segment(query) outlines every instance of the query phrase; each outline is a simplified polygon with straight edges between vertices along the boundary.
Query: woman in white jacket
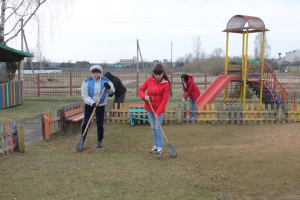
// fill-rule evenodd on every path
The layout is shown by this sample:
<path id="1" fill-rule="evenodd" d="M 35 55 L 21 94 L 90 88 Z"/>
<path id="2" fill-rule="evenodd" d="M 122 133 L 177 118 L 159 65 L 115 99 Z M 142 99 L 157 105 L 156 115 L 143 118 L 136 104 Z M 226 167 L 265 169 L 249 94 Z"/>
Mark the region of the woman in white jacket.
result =
<path id="1" fill-rule="evenodd" d="M 98 65 L 94 65 L 90 67 L 92 75 L 83 81 L 81 88 L 81 95 L 85 103 L 84 108 L 84 116 L 82 125 L 81 130 L 81 135 L 82 135 L 90 118 L 94 108 L 96 107 L 96 112 L 95 110 L 96 116 L 97 130 L 98 138 L 97 147 L 100 148 L 103 146 L 102 140 L 104 135 L 104 128 L 103 126 L 105 110 L 105 106 L 107 102 L 107 98 L 108 94 L 111 94 L 115 92 L 115 89 L 111 81 L 107 78 L 101 75 L 102 71 L 102 67 Z M 102 90 L 105 90 L 100 101 L 97 106 L 96 103 L 100 96 Z M 87 132 L 83 139 L 84 142 Z"/>

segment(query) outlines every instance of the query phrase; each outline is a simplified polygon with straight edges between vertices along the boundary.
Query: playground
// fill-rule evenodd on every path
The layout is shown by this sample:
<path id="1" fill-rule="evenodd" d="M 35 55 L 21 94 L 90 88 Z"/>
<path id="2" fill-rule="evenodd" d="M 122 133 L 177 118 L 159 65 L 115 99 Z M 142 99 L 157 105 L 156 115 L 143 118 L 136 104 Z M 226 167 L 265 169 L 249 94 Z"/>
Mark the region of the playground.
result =
<path id="1" fill-rule="evenodd" d="M 177 158 L 173 157 L 165 141 L 163 155 L 149 154 L 153 142 L 149 124 L 137 123 L 133 125 L 129 123 L 131 118 L 128 107 L 115 110 L 107 108 L 105 128 L 104 148 L 96 148 L 96 125 L 92 123 L 81 153 L 74 148 L 80 138 L 78 131 L 63 132 L 64 120 L 61 109 L 57 104 L 56 111 L 41 114 L 42 124 L 48 124 L 43 127 L 42 133 L 46 140 L 40 140 L 26 145 L 25 153 L 12 152 L 7 149 L 5 156 L 0 157 L 1 190 L 0 199 L 292 199 L 299 199 L 300 174 L 298 164 L 300 160 L 300 147 L 299 122 L 300 109 L 298 105 L 289 105 L 287 92 L 264 62 L 263 47 L 260 61 L 248 61 L 248 33 L 267 31 L 262 20 L 256 17 L 237 15 L 230 19 L 225 30 L 226 34 L 226 58 L 224 74 L 215 78 L 197 100 L 196 118 L 187 118 L 190 110 L 172 105 L 166 109 L 165 121 L 163 129 L 173 147 L 178 153 Z M 237 33 L 242 35 L 242 61 L 230 61 L 228 54 L 229 33 Z M 25 116 L 37 111 L 22 112 L 23 96 L 3 95 L 2 104 L 9 120 L 8 108 L 11 112 L 18 111 Z M 255 94 L 257 105 L 248 107 L 246 96 L 247 87 Z M 221 111 L 215 110 L 214 100 L 222 93 L 223 105 L 228 107 Z M 22 91 L 7 83 L 2 91 Z M 10 134 L 2 137 L 2 149 L 9 140 Z M 239 105 L 240 110 L 230 108 L 231 104 Z M 47 103 L 34 105 L 45 109 Z M 111 113 L 120 113 L 115 116 Z M 247 23 L 248 27 L 243 27 Z M 274 110 L 264 110 L 269 108 Z"/>

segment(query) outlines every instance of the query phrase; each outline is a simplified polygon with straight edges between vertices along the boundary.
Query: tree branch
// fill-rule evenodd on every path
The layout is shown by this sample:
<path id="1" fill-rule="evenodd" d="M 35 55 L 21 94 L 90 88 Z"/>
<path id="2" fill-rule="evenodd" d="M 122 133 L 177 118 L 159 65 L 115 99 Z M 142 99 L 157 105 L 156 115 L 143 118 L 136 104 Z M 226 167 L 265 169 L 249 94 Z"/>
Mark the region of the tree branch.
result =
<path id="1" fill-rule="evenodd" d="M 23 25 L 23 29 L 28 22 L 35 14 L 41 5 L 47 1 L 48 0 L 44 0 L 41 2 L 40 0 L 39 3 L 38 2 L 37 6 L 33 12 L 26 20 Z M 17 36 L 20 32 L 22 29 L 21 27 L 15 34 L 6 40 L 5 39 L 5 43 L 6 43 Z"/>
<path id="2" fill-rule="evenodd" d="M 17 26 L 20 20 L 20 18 L 16 23 L 14 27 L 10 30 L 10 32 L 4 34 L 4 36 L 9 35 Z"/>
<path id="3" fill-rule="evenodd" d="M 17 8 L 13 7 L 11 8 L 15 11 L 13 12 L 5 19 L 4 23 L 7 22 L 7 21 L 12 15 L 16 13 L 19 8 L 23 5 L 24 1 L 25 0 L 22 0 L 22 2 L 20 4 Z M 8 6 L 7 8 L 9 8 Z"/>

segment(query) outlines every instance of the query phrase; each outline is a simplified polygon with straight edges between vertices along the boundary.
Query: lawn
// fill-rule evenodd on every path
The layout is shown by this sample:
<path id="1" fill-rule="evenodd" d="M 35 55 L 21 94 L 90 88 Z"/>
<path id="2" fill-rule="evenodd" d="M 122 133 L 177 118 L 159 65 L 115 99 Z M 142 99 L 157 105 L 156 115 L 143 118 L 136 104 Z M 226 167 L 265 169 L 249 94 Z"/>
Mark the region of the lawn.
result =
<path id="1" fill-rule="evenodd" d="M 163 129 L 170 143 L 179 155 L 173 159 L 166 143 L 164 145 L 164 153 L 160 155 L 148 153 L 152 146 L 152 137 L 149 125 L 137 125 L 132 127 L 128 124 L 105 124 L 104 148 L 96 149 L 96 128 L 94 122 L 89 130 L 83 152 L 76 152 L 75 147 L 80 138 L 79 133 L 69 134 L 56 133 L 48 142 L 43 140 L 27 145 L 25 153 L 14 153 L 0 157 L 0 189 L 0 199 L 300 199 L 300 172 L 299 168 L 300 158 L 300 145 L 299 124 L 245 125 L 206 125 L 200 124 L 164 125 Z"/>

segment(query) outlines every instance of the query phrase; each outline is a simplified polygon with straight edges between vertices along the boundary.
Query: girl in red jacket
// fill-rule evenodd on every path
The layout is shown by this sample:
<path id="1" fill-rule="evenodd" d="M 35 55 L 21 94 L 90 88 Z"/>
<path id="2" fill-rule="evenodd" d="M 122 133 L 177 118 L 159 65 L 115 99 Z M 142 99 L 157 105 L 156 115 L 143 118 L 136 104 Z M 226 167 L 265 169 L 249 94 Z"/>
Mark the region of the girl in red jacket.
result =
<path id="1" fill-rule="evenodd" d="M 194 78 L 191 76 L 186 74 L 182 74 L 181 77 L 181 79 L 183 87 L 183 91 L 184 97 L 182 101 L 183 102 L 185 102 L 189 96 L 189 102 L 192 106 L 192 110 L 195 110 L 195 102 L 200 95 L 200 91 L 196 84 L 195 85 Z M 195 113 L 192 113 L 192 117 L 194 118 L 195 117 Z"/>
<path id="2" fill-rule="evenodd" d="M 170 82 L 163 68 L 160 64 L 157 64 L 153 71 L 153 76 L 147 79 L 139 89 L 139 94 L 141 98 L 146 102 L 144 108 L 147 112 L 147 115 L 151 126 L 154 143 L 154 145 L 150 152 L 160 154 L 163 152 L 163 136 L 162 131 L 160 127 L 155 118 L 157 118 L 160 124 L 162 124 L 166 105 L 169 97 L 170 91 Z M 150 104 L 151 103 L 155 113 L 153 113 L 149 103 L 150 100 Z M 145 92 L 147 89 L 147 95 Z"/>

